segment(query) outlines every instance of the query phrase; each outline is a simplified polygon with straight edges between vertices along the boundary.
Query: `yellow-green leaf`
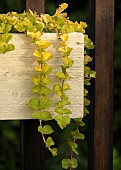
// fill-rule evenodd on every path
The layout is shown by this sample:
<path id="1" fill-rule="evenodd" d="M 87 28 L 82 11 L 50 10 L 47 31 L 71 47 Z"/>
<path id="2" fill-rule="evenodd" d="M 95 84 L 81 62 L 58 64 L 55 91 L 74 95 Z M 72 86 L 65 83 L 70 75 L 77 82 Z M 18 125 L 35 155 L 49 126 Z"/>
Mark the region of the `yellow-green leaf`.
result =
<path id="1" fill-rule="evenodd" d="M 53 156 L 57 156 L 57 148 L 53 148 L 49 150 L 51 151 L 49 152 L 51 152 Z"/>
<path id="2" fill-rule="evenodd" d="M 63 84 L 63 90 L 70 90 L 71 89 L 69 85 L 67 84 Z"/>
<path id="3" fill-rule="evenodd" d="M 68 35 L 67 34 L 63 34 L 59 36 L 61 37 L 60 38 L 65 42 L 68 40 Z"/>
<path id="4" fill-rule="evenodd" d="M 50 108 L 51 104 L 52 106 L 52 101 L 45 96 L 41 98 L 40 101 L 40 105 L 41 109 L 45 109 Z"/>
<path id="5" fill-rule="evenodd" d="M 34 92 L 39 94 L 40 95 L 46 96 L 47 95 L 51 93 L 51 91 L 48 87 L 44 86 L 37 85 L 33 87 L 32 90 Z"/>
<path id="6" fill-rule="evenodd" d="M 63 110 L 63 114 L 72 114 L 71 110 L 70 110 L 66 108 Z"/>
<path id="7" fill-rule="evenodd" d="M 32 117 L 36 119 L 41 119 L 41 113 L 37 111 L 32 113 Z"/>
<path id="8" fill-rule="evenodd" d="M 44 51 L 46 52 L 42 52 L 43 59 L 42 60 L 42 61 L 46 61 L 51 59 L 53 57 L 51 53 Z"/>
<path id="9" fill-rule="evenodd" d="M 40 40 L 42 41 L 36 41 L 36 43 L 39 47 L 40 48 L 46 49 L 46 48 L 50 46 L 50 42 L 49 42 L 45 40 Z"/>
<path id="10" fill-rule="evenodd" d="M 34 32 L 27 31 L 27 35 L 28 35 L 34 39 L 41 39 L 39 38 L 43 35 L 42 34 L 40 31 Z"/>
<path id="11" fill-rule="evenodd" d="M 64 66 L 68 68 L 72 66 L 74 62 L 75 61 L 67 57 L 64 57 Z"/>
<path id="12" fill-rule="evenodd" d="M 92 58 L 90 56 L 86 55 L 84 57 L 84 63 L 87 64 L 89 64 L 87 63 L 92 61 Z"/>
<path id="13" fill-rule="evenodd" d="M 37 98 L 32 98 L 29 102 L 29 106 L 34 109 L 37 110 L 41 109 L 40 108 L 40 100 Z"/>
<path id="14" fill-rule="evenodd" d="M 72 169 L 73 169 L 77 168 L 78 164 L 76 159 L 74 158 L 72 158 L 71 161 L 71 165 Z"/>
<path id="15" fill-rule="evenodd" d="M 48 137 L 46 141 L 46 147 L 49 148 L 51 148 L 49 147 L 55 145 L 55 144 L 52 138 L 50 137 Z"/>
<path id="16" fill-rule="evenodd" d="M 57 72 L 56 75 L 59 79 L 66 80 L 66 78 L 65 74 L 61 72 Z"/>
<path id="17" fill-rule="evenodd" d="M 68 7 L 68 4 L 67 3 L 63 3 L 59 6 L 64 10 Z"/>
<path id="18" fill-rule="evenodd" d="M 42 127 L 43 126 L 40 126 L 38 127 L 38 131 L 42 133 L 43 134 L 50 134 L 54 132 L 50 125 L 46 125 Z"/>
<path id="19" fill-rule="evenodd" d="M 58 106 L 55 110 L 55 112 L 59 114 L 63 114 L 63 109 L 59 107 Z"/>
<path id="20" fill-rule="evenodd" d="M 39 85 L 40 83 L 40 77 L 38 76 L 34 76 L 33 78 L 32 76 L 32 81 L 35 85 Z"/>
<path id="21" fill-rule="evenodd" d="M 35 71 L 42 71 L 42 67 L 39 65 L 35 67 Z"/>
<path id="22" fill-rule="evenodd" d="M 59 114 L 55 116 L 55 120 L 56 120 L 60 128 L 63 129 L 69 124 L 70 124 L 71 119 L 69 119 L 71 118 L 67 115 L 64 116 Z"/>
<path id="23" fill-rule="evenodd" d="M 56 93 L 57 92 L 61 91 L 62 88 L 61 87 L 59 84 L 55 84 L 57 85 L 54 85 L 53 89 Z"/>
<path id="24" fill-rule="evenodd" d="M 70 159 L 63 159 L 62 162 L 62 168 L 67 169 L 69 168 L 71 164 L 70 163 Z"/>
<path id="25" fill-rule="evenodd" d="M 43 57 L 42 52 L 41 52 L 38 50 L 37 50 L 32 54 L 39 59 L 41 62 L 43 59 Z"/>
<path id="26" fill-rule="evenodd" d="M 50 78 L 47 76 L 46 76 L 41 79 L 41 83 L 44 85 L 49 85 L 51 82 Z"/>
<path id="27" fill-rule="evenodd" d="M 50 74 L 52 71 L 52 69 L 48 64 L 44 64 L 44 66 L 42 68 L 43 73 L 46 74 Z"/>
<path id="28" fill-rule="evenodd" d="M 48 111 L 43 111 L 41 114 L 41 120 L 46 121 L 52 120 L 53 119 L 51 113 Z"/>

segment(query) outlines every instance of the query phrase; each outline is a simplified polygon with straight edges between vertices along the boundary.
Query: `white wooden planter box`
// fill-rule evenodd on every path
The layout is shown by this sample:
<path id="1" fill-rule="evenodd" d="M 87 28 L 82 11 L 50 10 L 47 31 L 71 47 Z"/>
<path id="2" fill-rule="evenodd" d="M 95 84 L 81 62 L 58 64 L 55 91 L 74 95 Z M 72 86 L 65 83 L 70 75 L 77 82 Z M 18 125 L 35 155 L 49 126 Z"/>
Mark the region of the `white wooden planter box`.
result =
<path id="1" fill-rule="evenodd" d="M 15 51 L 9 52 L 5 54 L 0 54 L 0 120 L 15 119 L 32 119 L 32 109 L 30 109 L 28 105 L 28 101 L 33 97 L 34 97 L 34 93 L 32 93 L 31 89 L 33 85 L 31 81 L 32 75 L 35 75 L 34 67 L 36 64 L 36 60 L 32 55 L 34 51 L 35 47 L 32 43 L 30 46 L 30 39 L 23 34 L 19 34 L 15 33 L 17 34 L 13 34 L 13 38 L 11 41 L 16 47 Z M 68 106 L 70 110 L 74 113 L 69 116 L 73 118 L 83 117 L 83 106 L 84 78 L 84 39 L 83 34 L 79 33 L 69 33 L 68 45 L 73 48 L 70 58 L 74 59 L 74 65 L 69 70 L 71 77 L 71 81 L 70 79 L 69 83 L 72 89 L 68 91 L 68 95 L 71 102 L 71 105 Z M 53 54 L 53 59 L 48 63 L 52 66 L 53 70 L 51 75 L 52 79 L 52 86 L 59 81 L 55 76 L 56 71 L 59 70 L 62 63 L 62 58 L 57 50 L 59 46 L 59 41 L 56 33 L 44 33 L 41 39 L 45 39 L 51 42 L 51 46 L 47 50 Z M 52 98 L 54 104 L 51 108 L 52 113 L 54 111 L 56 99 L 56 94 L 52 94 L 51 98 Z"/>

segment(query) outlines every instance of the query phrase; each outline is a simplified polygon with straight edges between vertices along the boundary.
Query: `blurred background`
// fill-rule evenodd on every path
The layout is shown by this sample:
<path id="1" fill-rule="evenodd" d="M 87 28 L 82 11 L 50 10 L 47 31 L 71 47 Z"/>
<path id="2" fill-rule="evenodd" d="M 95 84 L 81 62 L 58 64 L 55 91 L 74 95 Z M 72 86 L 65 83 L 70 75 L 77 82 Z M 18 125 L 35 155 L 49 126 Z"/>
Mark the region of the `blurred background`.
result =
<path id="1" fill-rule="evenodd" d="M 121 1 L 119 0 L 115 0 L 115 36 L 114 63 L 115 70 L 114 71 L 115 75 L 114 84 L 114 139 L 113 160 L 113 170 L 121 170 L 121 140 L 120 136 L 121 128 L 121 114 L 120 116 L 121 110 L 120 104 L 121 98 L 121 91 L 120 89 L 121 85 L 120 76 L 119 78 L 121 71 L 121 54 L 120 50 L 121 34 L 121 18 L 119 14 L 121 13 Z M 0 121 L 0 170 L 19 170 L 20 168 L 20 122 L 18 121 Z M 75 0 L 77 1 L 71 0 L 64 0 L 66 1 L 60 0 L 46 0 L 46 12 L 50 14 L 54 14 L 55 10 L 58 6 L 60 3 L 65 2 L 69 4 L 68 10 L 67 11 L 69 16 L 71 20 L 76 21 L 86 21 L 88 25 L 89 23 L 89 0 Z M 81 157 L 81 159 L 78 170 L 79 169 L 83 170 L 87 170 L 88 138 L 88 136 L 88 118 L 85 118 L 87 125 L 84 130 L 85 135 L 87 139 L 79 143 L 79 150 Z M 9 11 L 14 11 L 21 12 L 20 1 L 21 0 L 0 0 L 0 13 L 6 13 Z M 46 152 L 46 170 L 62 170 L 58 158 L 52 158 L 48 152 Z M 60 152 L 64 153 L 65 151 L 63 147 L 61 145 L 62 141 L 66 135 L 67 135 L 65 130 L 65 136 L 61 136 L 58 140 L 60 147 Z"/>

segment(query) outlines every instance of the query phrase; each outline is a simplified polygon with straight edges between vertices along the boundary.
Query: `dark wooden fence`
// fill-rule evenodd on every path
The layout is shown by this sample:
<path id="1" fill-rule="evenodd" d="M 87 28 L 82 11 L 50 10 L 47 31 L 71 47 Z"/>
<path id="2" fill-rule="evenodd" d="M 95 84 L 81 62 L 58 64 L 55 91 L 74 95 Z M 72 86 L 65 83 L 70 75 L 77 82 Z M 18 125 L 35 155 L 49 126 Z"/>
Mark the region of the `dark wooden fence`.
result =
<path id="1" fill-rule="evenodd" d="M 89 159 L 88 170 L 112 170 L 113 168 L 112 152 L 113 148 L 113 57 L 114 35 L 114 0 L 90 0 L 90 35 L 93 40 L 95 44 L 95 62 L 94 67 L 97 73 L 97 77 L 93 85 L 94 86 L 92 94 L 93 97 L 91 102 L 92 106 L 92 113 L 90 116 L 90 127 L 89 132 L 90 136 L 89 147 Z M 40 148 L 43 144 L 40 134 L 37 131 L 38 121 L 27 120 L 21 122 L 21 170 L 44 170 L 44 146 Z M 45 9 L 45 0 L 21 0 L 22 9 L 25 10 L 31 9 L 32 10 L 40 13 L 40 12 L 44 13 Z"/>

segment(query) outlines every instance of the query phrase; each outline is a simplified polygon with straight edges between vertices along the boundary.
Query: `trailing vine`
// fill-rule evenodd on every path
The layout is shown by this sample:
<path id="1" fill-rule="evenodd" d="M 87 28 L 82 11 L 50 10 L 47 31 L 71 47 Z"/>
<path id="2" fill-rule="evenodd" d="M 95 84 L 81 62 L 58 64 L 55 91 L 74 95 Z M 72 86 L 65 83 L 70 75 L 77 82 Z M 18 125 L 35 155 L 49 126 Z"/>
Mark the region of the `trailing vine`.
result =
<path id="1" fill-rule="evenodd" d="M 10 12 L 6 14 L 0 14 L 0 53 L 3 54 L 7 52 L 15 49 L 14 44 L 8 42 L 13 38 L 11 33 L 16 32 L 24 33 L 28 36 L 31 37 L 32 41 L 36 46 L 33 56 L 35 57 L 37 65 L 35 67 L 36 74 L 32 78 L 33 86 L 32 91 L 38 96 L 29 100 L 29 106 L 34 110 L 33 115 L 32 113 L 33 118 L 39 119 L 40 124 L 38 130 L 42 135 L 46 148 L 51 152 L 54 157 L 58 155 L 57 145 L 51 135 L 55 131 L 47 121 L 55 120 L 62 131 L 70 124 L 74 124 L 74 129 L 68 132 L 70 134 L 70 138 L 66 140 L 71 151 L 70 157 L 62 159 L 62 166 L 64 169 L 68 169 L 72 170 L 78 166 L 78 163 L 75 155 L 79 155 L 78 148 L 78 140 L 84 139 L 84 135 L 80 131 L 80 127 L 83 127 L 85 124 L 81 118 L 71 119 L 69 115 L 72 114 L 71 110 L 66 106 L 71 105 L 71 103 L 66 93 L 71 88 L 67 80 L 69 80 L 70 76 L 67 69 L 73 67 L 74 60 L 69 57 L 71 52 L 73 49 L 67 45 L 68 33 L 76 32 L 80 32 L 84 34 L 84 45 L 85 49 L 84 62 L 84 83 L 86 86 L 91 84 L 90 81 L 91 78 L 95 78 L 95 71 L 91 70 L 89 66 L 89 62 L 92 62 L 92 58 L 88 54 L 88 50 L 93 49 L 94 47 L 93 43 L 85 33 L 86 23 L 82 22 L 71 22 L 67 16 L 67 13 L 63 12 L 68 6 L 66 3 L 62 3 L 58 8 L 53 16 L 51 16 L 48 14 L 41 14 L 40 16 L 30 10 L 21 14 L 17 14 L 16 12 Z M 52 44 L 46 40 L 41 39 L 41 37 L 45 32 L 57 33 L 60 44 L 58 50 L 61 55 L 63 62 L 64 63 L 60 66 L 62 71 L 56 72 L 56 77 L 61 80 L 61 84 L 55 84 L 51 90 L 51 80 L 50 75 L 53 68 L 47 62 L 52 59 L 53 55 L 49 52 L 48 47 Z M 53 101 L 49 98 L 53 90 L 59 98 L 56 103 L 55 114 L 53 116 L 49 110 L 51 107 Z M 86 88 L 84 91 L 84 115 L 89 114 L 88 107 L 90 103 L 88 97 L 88 91 Z"/>

